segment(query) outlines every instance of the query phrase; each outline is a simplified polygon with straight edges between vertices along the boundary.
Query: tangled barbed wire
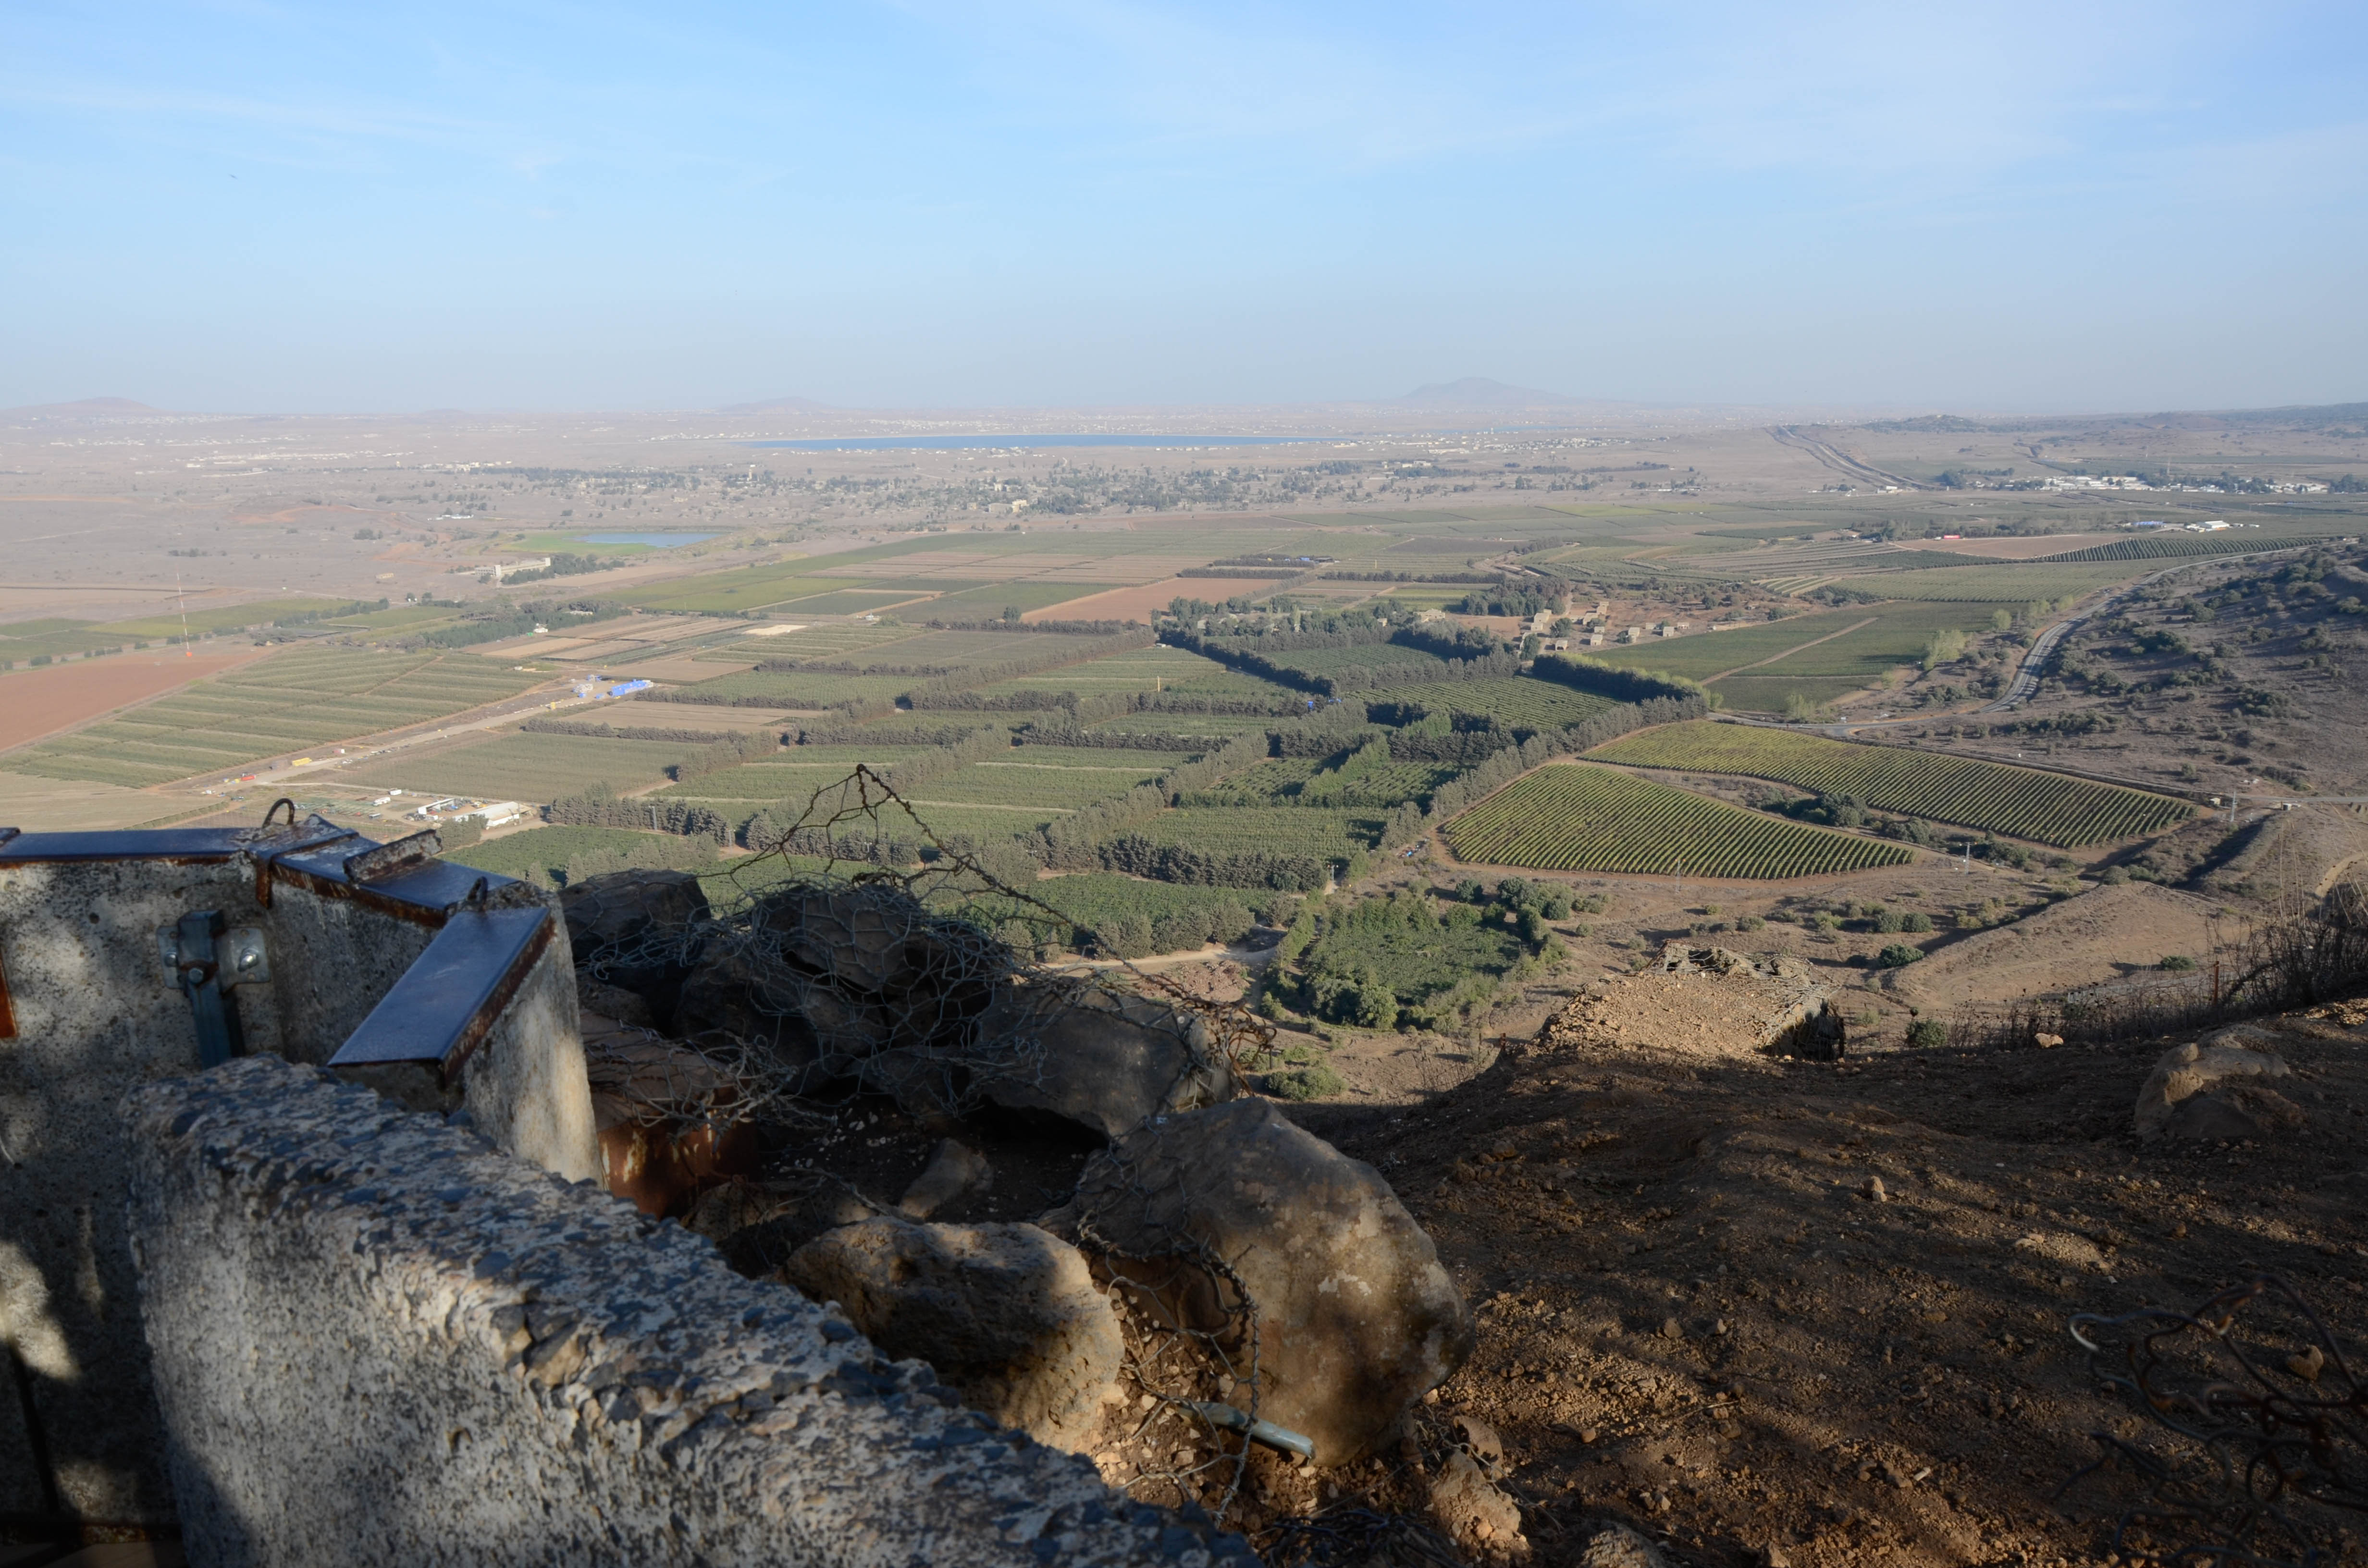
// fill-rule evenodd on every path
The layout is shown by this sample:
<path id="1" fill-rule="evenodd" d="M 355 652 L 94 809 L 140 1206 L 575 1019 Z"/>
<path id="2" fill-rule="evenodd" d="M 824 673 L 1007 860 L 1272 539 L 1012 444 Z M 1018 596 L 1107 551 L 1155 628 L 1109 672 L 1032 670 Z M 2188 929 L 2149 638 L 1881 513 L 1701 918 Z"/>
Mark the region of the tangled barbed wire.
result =
<path id="1" fill-rule="evenodd" d="M 2081 1313 L 2070 1325 L 2097 1379 L 2121 1392 L 2169 1443 L 2158 1450 L 2103 1430 L 2093 1435 L 2104 1454 L 2065 1483 L 2065 1490 L 2106 1474 L 2135 1479 L 2141 1495 L 2120 1507 L 2112 1549 L 2126 1562 L 2184 1568 L 2317 1568 L 2337 1551 L 2337 1516 L 2368 1511 L 2368 1392 L 2333 1332 L 2294 1285 L 2266 1273 L 2219 1292 L 2191 1311 L 2153 1307 L 2114 1317 Z"/>
<path id="2" fill-rule="evenodd" d="M 1174 1072 L 1245 1074 L 1272 1050 L 1274 1026 L 1232 1003 L 1211 999 L 1126 958 L 1062 960 L 1071 919 L 1018 881 L 1035 867 L 999 864 L 995 851 L 943 837 L 883 778 L 863 766 L 814 793 L 797 820 L 722 874 L 644 880 L 602 905 L 597 886 L 570 901 L 570 923 L 592 934 L 576 956 L 594 982 L 667 1000 L 672 1039 L 647 1026 L 603 1040 L 591 1062 L 595 1091 L 631 1100 L 676 1130 L 670 1145 L 723 1153 L 737 1130 L 754 1122 L 821 1131 L 864 1094 L 887 1095 L 922 1125 L 942 1128 L 1040 1079 L 1063 1012 L 1090 1006 L 1175 1040 Z M 1080 1192 L 1069 1236 L 1110 1290 L 1125 1331 L 1128 1407 L 1112 1441 L 1140 1460 L 1120 1483 L 1145 1500 L 1201 1503 L 1221 1520 L 1233 1511 L 1251 1476 L 1253 1437 L 1270 1441 L 1258 1418 L 1260 1335 L 1258 1305 L 1229 1262 L 1172 1219 L 1182 1168 L 1166 1161 L 1153 1177 L 1115 1146 L 1096 1157 L 1093 1194 Z M 741 1218 L 758 1221 L 829 1188 L 833 1199 L 887 1211 L 836 1178 L 807 1170 L 771 1173 L 772 1201 L 750 1201 Z M 1121 1203 L 1128 1210 L 1123 1244 L 1102 1222 Z"/>
<path id="3" fill-rule="evenodd" d="M 917 1115 L 940 1121 L 976 1109 L 988 1085 L 1028 1081 L 1042 1068 L 1043 1022 L 1093 990 L 1119 988 L 1161 1001 L 1174 1015 L 1163 1024 L 1185 1045 L 1179 1060 L 1214 1059 L 1242 1073 L 1271 1045 L 1274 1027 L 1240 1007 L 1204 997 L 1129 960 L 1057 960 L 1072 922 L 973 846 L 939 837 L 916 810 L 870 767 L 859 765 L 843 779 L 814 791 L 802 814 L 758 852 L 706 879 L 682 906 L 609 934 L 577 959 L 591 975 L 637 992 L 672 987 L 676 1034 L 695 1042 L 747 1108 L 796 1115 L 826 1091 L 886 1093 Z M 601 911 L 571 903 L 571 924 L 601 925 Z"/>

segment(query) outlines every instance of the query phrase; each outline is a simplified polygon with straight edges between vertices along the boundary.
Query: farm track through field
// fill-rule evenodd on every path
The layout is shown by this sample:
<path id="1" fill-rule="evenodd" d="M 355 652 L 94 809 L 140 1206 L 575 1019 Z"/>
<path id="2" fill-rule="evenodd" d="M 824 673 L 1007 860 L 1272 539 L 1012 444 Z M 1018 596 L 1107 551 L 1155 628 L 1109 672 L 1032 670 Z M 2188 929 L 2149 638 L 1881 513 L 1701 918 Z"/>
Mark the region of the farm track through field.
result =
<path id="1" fill-rule="evenodd" d="M 1703 679 L 1705 685 L 1746 670 L 1758 668 L 1782 661 L 1805 650 L 1850 634 L 1877 621 L 1880 618 L 1869 617 L 1834 632 L 1784 650 L 1773 655 L 1726 670 Z"/>

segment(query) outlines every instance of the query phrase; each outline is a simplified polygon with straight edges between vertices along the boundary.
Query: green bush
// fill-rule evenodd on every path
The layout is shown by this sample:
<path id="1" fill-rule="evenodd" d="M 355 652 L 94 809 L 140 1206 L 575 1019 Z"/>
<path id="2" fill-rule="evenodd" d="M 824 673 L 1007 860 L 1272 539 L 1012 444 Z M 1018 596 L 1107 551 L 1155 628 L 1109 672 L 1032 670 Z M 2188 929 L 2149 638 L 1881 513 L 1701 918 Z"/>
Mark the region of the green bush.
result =
<path id="1" fill-rule="evenodd" d="M 1318 1063 L 1308 1067 L 1267 1074 L 1265 1080 L 1266 1092 L 1276 1097 L 1295 1101 L 1307 1101 L 1340 1093 L 1346 1086 L 1345 1081 L 1327 1064 Z"/>
<path id="2" fill-rule="evenodd" d="M 2197 962 L 2191 957 L 2183 955 L 2166 955 L 2159 960 L 2157 966 L 2158 970 L 2172 972 L 2183 972 L 2195 971 Z"/>
<path id="3" fill-rule="evenodd" d="M 1885 946 L 1876 954 L 1875 962 L 1880 967 L 1889 969 L 1902 968 L 1919 960 L 1926 956 L 1922 950 L 1910 945 L 1895 943 Z"/>
<path id="4" fill-rule="evenodd" d="M 1921 1049 L 1936 1049 L 1946 1045 L 1949 1032 L 1946 1024 L 1938 1019 L 1919 1018 L 1912 1021 L 1907 1031 L 1906 1040 L 1909 1047 Z"/>
<path id="5" fill-rule="evenodd" d="M 1934 928 L 1933 922 L 1929 915 L 1919 912 L 1908 914 L 1903 917 L 1900 930 L 1910 933 L 1930 933 Z"/>
<path id="6" fill-rule="evenodd" d="M 1905 929 L 1905 918 L 1898 913 L 1886 910 L 1876 915 L 1873 927 L 1878 933 L 1896 934 Z"/>

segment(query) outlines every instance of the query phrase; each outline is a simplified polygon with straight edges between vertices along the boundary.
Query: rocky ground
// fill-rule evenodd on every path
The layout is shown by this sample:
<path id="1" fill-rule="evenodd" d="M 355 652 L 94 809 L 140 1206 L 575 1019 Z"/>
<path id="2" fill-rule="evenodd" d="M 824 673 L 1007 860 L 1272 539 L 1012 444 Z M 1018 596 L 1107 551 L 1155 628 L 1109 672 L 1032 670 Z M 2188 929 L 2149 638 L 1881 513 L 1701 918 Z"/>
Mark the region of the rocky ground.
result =
<path id="1" fill-rule="evenodd" d="M 2309 1114 L 2307 1131 L 2272 1143 L 2139 1145 L 2130 1128 L 2134 1097 L 2168 1040 L 2112 1048 L 1910 1052 L 1831 1063 L 1560 1042 L 1517 1049 L 1465 1086 L 1414 1108 L 1302 1108 L 1295 1115 L 1397 1184 L 1478 1312 L 1478 1352 L 1427 1412 L 1436 1425 L 1464 1415 L 1495 1428 L 1538 1562 L 1573 1562 L 1607 1516 L 1649 1531 L 1677 1562 L 1702 1564 L 2062 1564 L 2103 1562 L 2116 1502 L 2134 1495 L 2116 1477 L 2056 1494 L 2099 1451 L 2095 1431 L 2149 1440 L 2151 1426 L 2098 1387 L 2066 1330 L 2071 1314 L 2196 1302 L 2262 1268 L 2283 1274 L 2344 1331 L 2361 1321 L 2368 1237 L 2360 1215 L 2368 1085 L 2356 1007 L 2277 1020 L 2277 1047 L 2298 1076 L 2286 1093 Z M 1407 1506 L 1424 1483 L 1403 1461 L 1349 1480 L 1378 1504 Z M 2329 1562 L 2367 1562 L 2356 1529 Z"/>

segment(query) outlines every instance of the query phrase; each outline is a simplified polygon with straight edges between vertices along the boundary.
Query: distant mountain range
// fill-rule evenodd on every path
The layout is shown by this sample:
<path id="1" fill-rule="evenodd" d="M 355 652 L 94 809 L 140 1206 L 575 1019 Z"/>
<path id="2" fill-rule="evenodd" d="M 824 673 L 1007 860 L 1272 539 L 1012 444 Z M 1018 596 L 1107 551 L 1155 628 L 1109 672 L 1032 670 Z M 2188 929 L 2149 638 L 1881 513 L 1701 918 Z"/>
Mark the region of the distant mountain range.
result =
<path id="1" fill-rule="evenodd" d="M 88 417 L 116 415 L 154 415 L 166 412 L 132 400 L 115 397 L 97 397 L 71 402 L 15 407 L 0 411 L 0 416 L 52 417 Z"/>
<path id="2" fill-rule="evenodd" d="M 1577 405 L 1590 401 L 1536 389 L 1519 387 L 1485 377 L 1468 377 L 1451 381 L 1425 385 L 1394 401 L 1400 403 L 1430 406 L 1481 407 L 1529 407 Z"/>
<path id="3" fill-rule="evenodd" d="M 770 413 L 839 413 L 834 406 L 811 399 L 794 396 L 775 398 L 721 406 L 716 412 L 737 415 Z"/>

